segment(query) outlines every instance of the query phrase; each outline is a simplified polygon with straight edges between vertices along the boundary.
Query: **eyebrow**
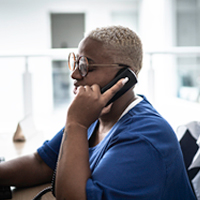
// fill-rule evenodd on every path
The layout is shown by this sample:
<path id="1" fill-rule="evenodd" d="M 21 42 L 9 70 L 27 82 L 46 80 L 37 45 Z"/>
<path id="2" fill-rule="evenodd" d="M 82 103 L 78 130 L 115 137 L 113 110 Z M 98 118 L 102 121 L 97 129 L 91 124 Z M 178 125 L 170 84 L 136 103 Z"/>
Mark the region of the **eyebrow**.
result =
<path id="1" fill-rule="evenodd" d="M 95 61 L 90 58 L 86 56 L 82 55 L 79 56 L 79 54 L 76 54 L 76 58 L 78 58 L 82 56 L 86 57 L 89 63 L 90 62 L 94 62 Z"/>

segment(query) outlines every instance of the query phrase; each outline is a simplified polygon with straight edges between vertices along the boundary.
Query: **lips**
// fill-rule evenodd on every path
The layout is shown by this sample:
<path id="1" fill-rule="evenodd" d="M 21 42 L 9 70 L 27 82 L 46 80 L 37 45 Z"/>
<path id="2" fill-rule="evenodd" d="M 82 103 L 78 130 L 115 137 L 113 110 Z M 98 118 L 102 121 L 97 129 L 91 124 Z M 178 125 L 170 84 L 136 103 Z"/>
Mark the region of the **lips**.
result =
<path id="1" fill-rule="evenodd" d="M 75 86 L 73 90 L 73 92 L 76 96 L 77 92 L 77 88 L 79 88 Z"/>
<path id="2" fill-rule="evenodd" d="M 73 92 L 76 96 L 77 92 L 77 90 L 80 85 L 76 83 L 78 82 L 76 81 L 74 81 L 74 87 Z"/>

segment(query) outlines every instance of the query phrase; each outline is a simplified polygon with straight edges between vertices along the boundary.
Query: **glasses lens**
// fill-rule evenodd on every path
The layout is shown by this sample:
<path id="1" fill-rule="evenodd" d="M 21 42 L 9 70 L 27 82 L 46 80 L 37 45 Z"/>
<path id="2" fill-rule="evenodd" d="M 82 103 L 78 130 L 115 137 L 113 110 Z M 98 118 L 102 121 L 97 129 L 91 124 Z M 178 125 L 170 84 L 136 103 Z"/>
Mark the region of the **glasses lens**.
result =
<path id="1" fill-rule="evenodd" d="M 74 53 L 70 53 L 68 57 L 68 66 L 71 71 L 73 71 L 75 68 L 75 64 L 76 58 Z"/>
<path id="2" fill-rule="evenodd" d="M 86 57 L 82 56 L 81 58 L 80 56 L 79 63 L 79 70 L 82 76 L 86 76 L 88 72 L 88 62 Z"/>

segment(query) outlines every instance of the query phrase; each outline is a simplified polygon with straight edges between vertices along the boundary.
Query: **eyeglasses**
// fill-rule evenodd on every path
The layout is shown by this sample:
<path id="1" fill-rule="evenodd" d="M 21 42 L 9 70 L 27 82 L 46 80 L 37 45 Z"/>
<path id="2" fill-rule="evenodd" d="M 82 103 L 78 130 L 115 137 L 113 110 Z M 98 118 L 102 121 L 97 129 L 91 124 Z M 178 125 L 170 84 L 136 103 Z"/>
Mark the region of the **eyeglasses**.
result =
<path id="1" fill-rule="evenodd" d="M 76 58 L 76 57 L 74 53 L 73 52 L 69 54 L 68 59 L 68 66 L 71 71 L 74 71 L 78 66 L 78 69 L 82 77 L 83 77 L 87 76 L 89 69 L 89 67 L 97 66 L 106 67 L 117 67 L 124 68 L 125 66 L 126 65 L 118 64 L 89 64 L 88 59 L 88 58 L 84 56 L 80 56 L 77 61 Z"/>

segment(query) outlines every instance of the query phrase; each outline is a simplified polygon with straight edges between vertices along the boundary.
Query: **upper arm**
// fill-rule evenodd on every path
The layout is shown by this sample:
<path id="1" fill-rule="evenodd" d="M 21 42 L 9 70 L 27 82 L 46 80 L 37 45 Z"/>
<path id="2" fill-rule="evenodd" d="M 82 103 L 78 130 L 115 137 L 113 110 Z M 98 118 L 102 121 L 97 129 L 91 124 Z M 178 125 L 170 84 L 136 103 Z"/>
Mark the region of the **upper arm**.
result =
<path id="1" fill-rule="evenodd" d="M 34 154 L 34 158 L 37 163 L 38 167 L 38 175 L 42 177 L 43 177 L 44 182 L 48 182 L 51 181 L 52 175 L 53 175 L 53 171 L 43 160 L 37 152 L 35 153 Z"/>
<path id="2" fill-rule="evenodd" d="M 58 156 L 60 150 L 61 140 L 62 142 L 63 132 L 64 128 L 63 128 L 50 140 L 49 141 L 45 141 L 43 145 L 39 148 L 37 150 L 38 155 L 39 155 L 42 160 L 43 161 L 53 170 L 55 170 L 57 162 Z"/>
<path id="3" fill-rule="evenodd" d="M 2 163 L 0 167 L 0 185 L 7 185 L 21 187 L 27 187 L 37 185 L 44 183 L 50 182 L 53 172 L 53 170 L 47 166 L 37 153 L 36 153 L 24 156 Z"/>

